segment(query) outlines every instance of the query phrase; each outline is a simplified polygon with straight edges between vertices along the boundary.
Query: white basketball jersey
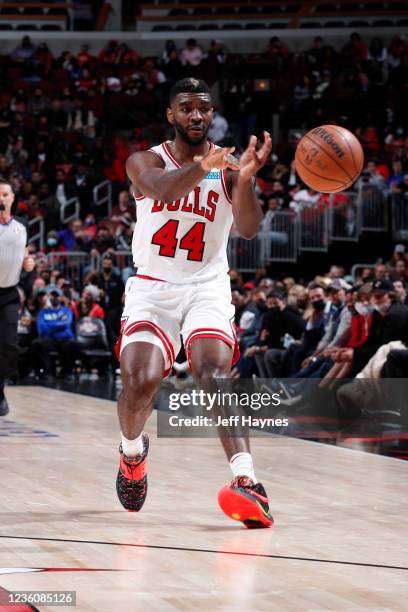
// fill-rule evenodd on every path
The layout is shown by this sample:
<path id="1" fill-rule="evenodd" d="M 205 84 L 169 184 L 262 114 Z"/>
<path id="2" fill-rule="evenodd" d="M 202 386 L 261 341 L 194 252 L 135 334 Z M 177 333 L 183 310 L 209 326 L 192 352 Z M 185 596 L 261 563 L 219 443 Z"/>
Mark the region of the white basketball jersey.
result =
<path id="1" fill-rule="evenodd" d="M 228 265 L 226 250 L 228 238 L 233 219 L 230 195 L 227 188 L 226 171 L 214 169 L 199 183 L 191 193 L 173 202 L 166 202 L 151 199 L 142 195 L 135 197 L 137 208 L 137 220 L 132 242 L 133 260 L 139 274 L 178 284 L 206 281 L 227 273 Z M 168 141 L 150 149 L 164 160 L 166 170 L 171 171 L 181 167 L 172 154 Z"/>

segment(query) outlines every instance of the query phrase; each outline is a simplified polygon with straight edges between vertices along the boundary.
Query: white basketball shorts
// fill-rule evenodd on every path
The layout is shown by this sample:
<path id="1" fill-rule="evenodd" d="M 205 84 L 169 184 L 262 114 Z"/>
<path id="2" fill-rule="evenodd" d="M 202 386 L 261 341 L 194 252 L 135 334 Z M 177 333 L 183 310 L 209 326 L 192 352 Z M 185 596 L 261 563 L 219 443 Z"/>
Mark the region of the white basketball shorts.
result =
<path id="1" fill-rule="evenodd" d="M 157 345 L 162 351 L 165 362 L 164 376 L 168 375 L 181 347 L 180 334 L 182 337 L 187 357 L 190 364 L 190 351 L 192 342 L 198 338 L 220 338 L 234 350 L 233 365 L 238 360 L 239 355 L 234 322 L 235 309 L 231 302 L 230 280 L 227 276 L 212 281 L 179 285 L 142 276 L 135 276 L 128 279 L 125 290 L 125 305 L 121 321 L 121 331 L 116 348 L 116 353 L 119 359 L 121 353 L 127 345 L 133 342 L 147 342 Z"/>

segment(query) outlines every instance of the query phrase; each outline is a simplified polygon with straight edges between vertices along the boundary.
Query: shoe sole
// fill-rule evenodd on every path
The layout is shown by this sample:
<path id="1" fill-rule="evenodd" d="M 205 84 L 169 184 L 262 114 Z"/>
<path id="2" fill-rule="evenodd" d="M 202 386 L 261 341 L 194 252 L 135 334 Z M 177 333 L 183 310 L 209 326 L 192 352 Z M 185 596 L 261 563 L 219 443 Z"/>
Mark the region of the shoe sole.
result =
<path id="1" fill-rule="evenodd" d="M 261 506 L 253 497 L 237 491 L 225 486 L 219 491 L 218 498 L 218 502 L 221 509 L 228 517 L 244 523 L 247 528 L 263 528 L 272 527 L 274 523 L 272 517 L 268 517 L 264 512 Z"/>

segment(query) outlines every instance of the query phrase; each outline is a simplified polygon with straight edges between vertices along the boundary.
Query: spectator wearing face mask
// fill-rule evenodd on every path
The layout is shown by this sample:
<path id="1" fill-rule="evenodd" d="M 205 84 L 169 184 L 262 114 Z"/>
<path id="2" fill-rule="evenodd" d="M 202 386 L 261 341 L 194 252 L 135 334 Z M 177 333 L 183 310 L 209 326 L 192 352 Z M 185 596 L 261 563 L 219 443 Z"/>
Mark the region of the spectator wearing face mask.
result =
<path id="1" fill-rule="evenodd" d="M 265 364 L 269 379 L 277 376 L 286 377 L 293 376 L 300 368 L 302 363 L 306 357 L 312 354 L 327 329 L 330 319 L 332 309 L 332 305 L 327 295 L 327 288 L 323 285 L 316 283 L 310 283 L 308 287 L 308 294 L 309 302 L 311 307 L 306 317 L 306 323 L 304 332 L 300 342 L 293 343 L 282 353 L 272 353 L 266 355 Z"/>
<path id="2" fill-rule="evenodd" d="M 267 294 L 267 309 L 262 318 L 258 343 L 248 348 L 245 355 L 249 358 L 254 357 L 258 371 L 261 377 L 268 378 L 268 373 L 264 364 L 264 359 L 279 359 L 285 350 L 284 347 L 285 335 L 289 335 L 291 339 L 299 340 L 303 333 L 306 325 L 305 321 L 298 310 L 294 307 L 288 304 L 287 295 L 285 291 L 281 289 L 275 289 Z"/>
<path id="3" fill-rule="evenodd" d="M 365 284 L 360 287 L 351 289 L 349 295 L 351 298 L 347 306 L 352 314 L 351 322 L 350 337 L 345 349 L 341 349 L 338 353 L 331 355 L 334 362 L 333 366 L 323 379 L 327 381 L 334 379 L 340 379 L 348 377 L 351 372 L 352 366 L 351 362 L 345 363 L 336 358 L 341 357 L 342 350 L 354 349 L 365 343 L 368 337 L 372 319 L 373 308 L 370 303 L 372 292 L 371 284 Z"/>
<path id="4" fill-rule="evenodd" d="M 47 233 L 46 242 L 46 246 L 45 251 L 46 253 L 55 252 L 65 252 L 64 246 L 61 242 L 58 231 L 52 230 Z"/>
<path id="5" fill-rule="evenodd" d="M 36 361 L 37 372 L 41 375 L 51 375 L 55 374 L 55 366 L 50 351 L 57 351 L 62 365 L 61 376 L 72 374 L 75 356 L 75 343 L 74 334 L 72 330 L 73 314 L 69 308 L 62 304 L 62 292 L 58 289 L 52 289 L 49 294 L 48 304 L 40 310 L 37 319 L 38 338 L 33 343 L 33 351 L 37 358 Z"/>
<path id="6" fill-rule="evenodd" d="M 73 219 L 69 224 L 68 228 L 59 231 L 58 234 L 66 251 L 71 251 L 82 250 L 84 245 L 87 241 L 87 237 L 83 231 L 83 225 L 81 219 Z"/>
<path id="7" fill-rule="evenodd" d="M 83 232 L 86 237 L 87 242 L 89 242 L 95 239 L 97 231 L 97 227 L 95 217 L 94 215 L 90 213 L 85 218 L 83 226 Z"/>
<path id="8" fill-rule="evenodd" d="M 111 233 L 109 227 L 105 225 L 101 225 L 97 230 L 95 239 L 90 242 L 87 247 L 90 249 L 90 253 L 91 257 L 96 257 L 99 255 L 103 255 L 107 251 L 114 248 L 114 241 Z"/>
<path id="9" fill-rule="evenodd" d="M 387 280 L 380 279 L 373 282 L 373 301 L 374 311 L 370 331 L 367 340 L 360 346 L 353 349 L 349 348 L 342 351 L 340 362 L 352 362 L 352 376 L 360 372 L 381 346 L 395 340 L 399 340 L 407 337 L 408 323 L 408 307 L 395 300 L 395 294 L 393 284 Z"/>
<path id="10" fill-rule="evenodd" d="M 346 345 L 350 336 L 351 320 L 351 311 L 346 307 L 345 296 L 345 289 L 351 288 L 341 279 L 335 278 L 332 282 L 329 287 L 331 298 L 331 308 L 328 322 L 325 333 L 319 342 L 314 352 L 302 362 L 302 370 L 296 375 L 300 377 L 308 377 L 318 372 L 320 377 L 327 373 L 333 363 L 327 360 L 337 349 Z M 320 366 L 324 366 L 323 370 Z"/>
<path id="11" fill-rule="evenodd" d="M 124 291 L 124 285 L 122 279 L 114 270 L 114 263 L 112 255 L 106 254 L 102 261 L 102 272 L 99 276 L 98 282 L 98 286 L 100 290 L 100 297 L 106 316 L 106 326 L 109 339 L 111 343 L 115 343 L 119 333 L 120 321 L 122 310 L 122 299 Z"/>
<path id="12" fill-rule="evenodd" d="M 407 292 L 406 288 L 404 284 L 401 280 L 395 280 L 393 283 L 395 295 L 396 297 L 396 301 L 401 303 L 408 306 Z"/>

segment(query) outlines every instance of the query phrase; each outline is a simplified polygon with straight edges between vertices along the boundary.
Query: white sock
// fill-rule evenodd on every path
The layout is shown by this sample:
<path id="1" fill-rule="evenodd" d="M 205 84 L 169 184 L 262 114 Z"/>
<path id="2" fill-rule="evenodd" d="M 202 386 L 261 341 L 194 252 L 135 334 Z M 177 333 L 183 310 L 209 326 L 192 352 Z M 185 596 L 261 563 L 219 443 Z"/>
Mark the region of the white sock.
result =
<path id="1" fill-rule="evenodd" d="M 240 452 L 232 456 L 230 460 L 230 465 L 234 478 L 238 476 L 246 476 L 252 479 L 256 484 L 257 482 L 255 475 L 252 458 L 250 453 L 246 452 Z"/>
<path id="2" fill-rule="evenodd" d="M 123 434 L 121 434 L 122 444 L 122 449 L 125 456 L 129 458 L 135 457 L 140 454 L 143 453 L 144 447 L 142 436 L 141 433 L 137 438 L 132 440 L 128 440 Z"/>

